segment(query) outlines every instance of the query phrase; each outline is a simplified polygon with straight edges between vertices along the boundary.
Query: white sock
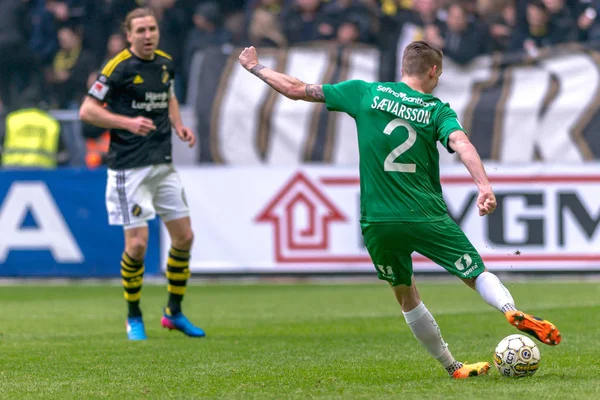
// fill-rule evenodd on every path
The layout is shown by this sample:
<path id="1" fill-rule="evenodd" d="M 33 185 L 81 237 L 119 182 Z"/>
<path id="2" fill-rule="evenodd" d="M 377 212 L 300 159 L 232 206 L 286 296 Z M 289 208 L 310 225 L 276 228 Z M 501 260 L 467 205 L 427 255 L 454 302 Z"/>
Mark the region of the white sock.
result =
<path id="1" fill-rule="evenodd" d="M 503 313 L 510 310 L 516 310 L 513 298 L 507 288 L 499 280 L 496 275 L 486 271 L 480 274 L 475 281 L 475 288 L 476 290 L 486 302 Z"/>
<path id="2" fill-rule="evenodd" d="M 440 330 L 434 318 L 422 302 L 415 308 L 408 312 L 403 312 L 406 321 L 415 337 L 428 352 L 447 370 L 457 366 L 455 359 L 449 351 L 448 346 L 442 338 Z"/>

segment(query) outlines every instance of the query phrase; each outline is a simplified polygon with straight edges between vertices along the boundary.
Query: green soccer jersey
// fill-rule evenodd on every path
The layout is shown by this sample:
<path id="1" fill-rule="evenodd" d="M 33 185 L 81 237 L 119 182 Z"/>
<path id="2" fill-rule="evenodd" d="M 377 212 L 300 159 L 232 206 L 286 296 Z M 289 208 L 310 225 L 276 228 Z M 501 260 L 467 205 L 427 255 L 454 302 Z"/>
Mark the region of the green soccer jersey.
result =
<path id="1" fill-rule="evenodd" d="M 435 221 L 448 213 L 442 193 L 439 172 L 439 155 L 436 144 L 439 140 L 449 152 L 454 152 L 448 145 L 448 136 L 455 131 L 463 131 L 456 114 L 447 103 L 443 103 L 434 96 L 413 90 L 404 83 L 368 83 L 357 79 L 330 85 L 322 85 L 328 110 L 345 112 L 355 119 L 358 134 L 361 210 L 361 222 L 424 221 Z"/>

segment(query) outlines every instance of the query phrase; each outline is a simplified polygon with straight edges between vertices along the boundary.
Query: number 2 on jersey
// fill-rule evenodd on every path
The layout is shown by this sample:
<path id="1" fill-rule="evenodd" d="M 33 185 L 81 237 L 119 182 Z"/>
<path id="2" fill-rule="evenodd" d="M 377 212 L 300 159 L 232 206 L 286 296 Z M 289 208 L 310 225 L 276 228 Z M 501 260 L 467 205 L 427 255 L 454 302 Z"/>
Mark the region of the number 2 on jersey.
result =
<path id="1" fill-rule="evenodd" d="M 397 127 L 403 127 L 407 129 L 408 133 L 407 139 L 401 144 L 392 150 L 386 158 L 384 162 L 384 170 L 390 172 L 416 173 L 416 164 L 412 163 L 400 163 L 394 162 L 399 156 L 411 148 L 414 144 L 417 138 L 417 134 L 413 127 L 406 121 L 400 118 L 396 118 L 388 123 L 383 132 L 389 136 Z"/>

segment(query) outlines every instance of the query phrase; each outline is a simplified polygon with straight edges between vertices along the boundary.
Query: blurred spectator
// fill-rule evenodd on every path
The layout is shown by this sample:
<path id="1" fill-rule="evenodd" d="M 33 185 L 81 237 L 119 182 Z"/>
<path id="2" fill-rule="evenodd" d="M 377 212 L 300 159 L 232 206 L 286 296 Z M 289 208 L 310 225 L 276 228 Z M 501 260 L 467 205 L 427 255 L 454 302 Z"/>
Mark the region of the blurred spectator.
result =
<path id="1" fill-rule="evenodd" d="M 44 7 L 35 11 L 33 17 L 33 29 L 29 46 L 32 51 L 35 55 L 39 64 L 43 66 L 50 64 L 59 48 L 57 34 L 58 26 L 67 22 L 69 17 L 69 13 L 68 6 L 64 2 L 52 0 L 46 0 Z"/>
<path id="2" fill-rule="evenodd" d="M 115 32 L 121 29 L 126 15 L 135 8 L 148 6 L 147 1 L 145 0 L 99 0 L 104 3 L 103 5 L 110 17 L 108 29 L 108 32 Z"/>
<path id="3" fill-rule="evenodd" d="M 332 0 L 323 7 L 323 12 L 328 20 L 333 25 L 336 30 L 336 37 L 338 42 L 345 44 L 353 42 L 357 42 L 370 43 L 374 41 L 375 33 L 377 24 L 375 23 L 376 17 L 365 1 L 357 0 Z"/>
<path id="4" fill-rule="evenodd" d="M 381 19 L 381 25 L 377 39 L 377 43 L 380 50 L 379 79 L 383 81 L 398 81 L 401 77 L 401 55 L 405 46 L 415 40 L 424 40 L 428 31 L 428 39 L 437 42 L 443 40 L 435 26 L 439 21 L 438 14 L 440 10 L 437 0 L 419 0 L 412 3 L 409 8 L 403 8 L 410 5 L 399 0 L 394 14 L 384 13 Z"/>
<path id="5" fill-rule="evenodd" d="M 188 34 L 185 43 L 184 56 L 183 66 L 184 64 L 184 81 L 187 82 L 189 75 L 189 69 L 195 52 L 206 49 L 210 47 L 221 46 L 231 42 L 231 35 L 223 26 L 224 20 L 223 15 L 217 2 L 208 2 L 199 4 L 194 12 L 193 19 L 194 26 Z M 183 99 L 184 95 L 179 98 Z"/>
<path id="6" fill-rule="evenodd" d="M 512 32 L 515 30 L 517 23 L 517 11 L 513 0 L 507 0 L 500 2 L 498 9 L 488 15 L 486 19 L 489 25 L 489 31 L 492 43 L 491 44 L 494 50 L 504 51 L 508 48 Z"/>
<path id="7" fill-rule="evenodd" d="M 358 22 L 351 20 L 347 20 L 349 21 L 344 21 L 337 27 L 336 32 L 336 43 L 343 45 L 348 45 L 353 43 L 357 43 L 361 41 L 361 33 L 360 26 Z"/>
<path id="8" fill-rule="evenodd" d="M 418 22 L 422 27 L 436 23 L 438 16 L 439 6 L 438 0 L 418 0 L 413 3 L 413 9 L 417 12 Z"/>
<path id="9" fill-rule="evenodd" d="M 600 0 L 582 0 L 577 11 L 578 16 L 577 19 L 577 26 L 579 30 L 579 40 L 584 41 L 600 41 L 600 19 L 598 15 L 600 11 Z"/>
<path id="10" fill-rule="evenodd" d="M 29 21 L 29 8 L 30 4 L 26 1 L 18 0 L 2 0 L 2 7 L 0 17 L 0 99 L 5 109 L 9 109 L 14 108 L 17 94 L 25 89 L 28 84 L 29 72 L 33 70 L 34 66 L 31 60 L 31 56 L 27 50 L 27 45 L 29 34 L 28 29 L 31 25 Z"/>
<path id="11" fill-rule="evenodd" d="M 113 26 L 120 21 L 118 17 L 113 20 L 111 5 L 116 0 L 84 0 L 83 15 L 81 19 L 81 23 L 76 23 L 85 27 L 83 34 L 83 46 L 92 53 L 98 62 L 102 61 L 106 51 L 106 47 L 107 39 L 110 34 L 118 29 L 118 26 Z"/>
<path id="12" fill-rule="evenodd" d="M 335 36 L 335 30 L 331 23 L 328 22 L 325 16 L 322 12 L 322 5 L 321 0 L 295 0 L 291 6 L 284 11 L 283 20 L 283 25 L 284 33 L 290 45 L 306 42 L 331 39 Z"/>
<path id="13" fill-rule="evenodd" d="M 115 32 L 109 36 L 105 47 L 106 51 L 103 57 L 102 66 L 108 61 L 114 57 L 123 50 L 128 47 L 127 39 L 124 35 L 119 32 Z"/>
<path id="14" fill-rule="evenodd" d="M 470 12 L 475 14 L 483 21 L 488 21 L 494 17 L 498 13 L 498 9 L 506 3 L 504 0 L 476 0 Z"/>
<path id="15" fill-rule="evenodd" d="M 383 16 L 393 16 L 398 14 L 399 10 L 404 9 L 411 9 L 413 6 L 413 0 L 379 0 L 381 12 Z"/>
<path id="16" fill-rule="evenodd" d="M 565 0 L 543 0 L 543 1 L 547 8 L 550 20 L 549 22 L 552 33 L 554 36 L 562 38 L 560 42 L 567 42 L 574 41 L 577 37 L 577 30 L 576 21 L 572 9 L 565 4 Z"/>
<path id="17" fill-rule="evenodd" d="M 486 54 L 491 50 L 490 45 L 490 39 L 486 32 L 477 25 L 473 14 L 469 14 L 468 10 L 460 3 L 454 2 L 448 7 L 446 20 L 446 24 L 440 24 L 440 28 L 439 32 L 428 33 L 438 29 L 433 25 L 429 25 L 426 37 L 431 35 L 430 41 L 443 51 L 453 61 L 460 64 L 466 64 L 479 55 Z"/>
<path id="18" fill-rule="evenodd" d="M 494 50 L 518 50 L 536 54 L 540 48 L 577 39 L 600 41 L 600 0 L 188 0 L 1 0 L 3 13 L 0 17 L 0 97 L 7 107 L 14 108 L 14 96 L 29 86 L 40 86 L 41 76 L 37 71 L 46 71 L 50 90 L 45 91 L 55 106 L 68 107 L 78 103 L 82 91 L 75 88 L 89 76 L 97 76 L 87 68 L 78 69 L 88 64 L 88 59 L 95 69 L 128 45 L 123 37 L 116 33 L 128 11 L 141 6 L 152 8 L 161 29 L 160 48 L 172 56 L 176 70 L 176 92 L 179 98 L 184 98 L 190 76 L 190 64 L 195 54 L 208 47 L 229 44 L 283 47 L 318 40 L 328 40 L 341 45 L 360 42 L 377 44 L 380 51 L 380 80 L 396 80 L 400 78 L 401 53 L 405 45 L 411 41 L 425 39 L 442 48 L 449 58 L 459 63 L 466 63 L 478 55 Z M 78 37 L 77 49 L 58 45 L 59 27 L 75 24 L 85 27 Z M 194 72 L 202 65 L 201 57 L 196 57 Z M 68 35 L 60 42 L 70 42 Z M 79 83 L 72 82 L 75 74 Z"/>
<path id="19" fill-rule="evenodd" d="M 48 68 L 45 73 L 46 77 L 46 82 L 51 90 L 50 103 L 53 107 L 64 108 L 77 108 L 85 95 L 86 91 L 86 83 L 90 72 L 94 70 L 95 66 L 95 59 L 89 51 L 82 48 L 82 41 L 81 34 L 73 26 L 62 26 L 58 32 L 58 37 L 60 48 L 53 60 L 52 66 Z"/>
<path id="20" fill-rule="evenodd" d="M 47 112 L 46 108 L 39 100 L 37 91 L 31 89 L 21 94 L 19 102 L 19 108 L 4 115 L 0 120 L 0 141 L 3 145 L 1 153 L 1 167 L 18 168 L 54 168 L 59 164 L 64 164 L 68 159 L 64 141 L 61 135 L 61 128 L 59 122 Z"/>
<path id="21" fill-rule="evenodd" d="M 280 16 L 282 8 L 282 0 L 259 0 L 250 16 L 250 20 L 248 32 L 251 45 L 255 46 L 282 47 L 287 45 L 287 41 L 281 28 L 280 20 Z"/>
<path id="22" fill-rule="evenodd" d="M 550 15 L 546 6 L 541 0 L 533 0 L 527 5 L 526 12 L 526 19 L 527 25 L 523 28 L 517 28 L 513 34 L 509 48 L 512 50 L 519 50 L 524 51 L 532 57 L 538 56 L 540 48 L 563 42 L 563 38 L 552 31 L 550 23 Z"/>

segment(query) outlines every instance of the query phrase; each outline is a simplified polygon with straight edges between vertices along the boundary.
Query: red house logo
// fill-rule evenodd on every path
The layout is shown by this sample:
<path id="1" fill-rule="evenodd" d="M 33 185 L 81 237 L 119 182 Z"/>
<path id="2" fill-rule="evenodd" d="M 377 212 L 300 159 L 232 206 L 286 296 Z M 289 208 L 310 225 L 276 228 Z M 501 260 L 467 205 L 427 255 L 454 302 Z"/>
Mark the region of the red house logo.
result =
<path id="1" fill-rule="evenodd" d="M 254 220 L 259 223 L 269 223 L 273 225 L 274 229 L 275 261 L 284 263 L 325 261 L 330 244 L 330 224 L 334 222 L 346 222 L 347 218 L 323 193 L 320 189 L 303 174 L 298 171 L 273 198 Z"/>

